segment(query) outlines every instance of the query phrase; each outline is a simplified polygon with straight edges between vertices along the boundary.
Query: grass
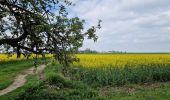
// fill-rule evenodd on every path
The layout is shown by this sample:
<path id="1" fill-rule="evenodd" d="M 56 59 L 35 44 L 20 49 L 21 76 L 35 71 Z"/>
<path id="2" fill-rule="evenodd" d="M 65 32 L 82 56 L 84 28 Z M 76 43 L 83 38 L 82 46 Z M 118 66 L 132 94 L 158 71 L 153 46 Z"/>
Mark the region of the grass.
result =
<path id="1" fill-rule="evenodd" d="M 156 82 L 158 83 L 143 84 L 144 85 L 134 84 L 118 87 L 106 87 L 98 88 L 99 93 L 102 97 L 103 96 L 107 98 L 107 100 L 169 100 L 170 96 L 170 83 L 168 82 Z"/>
<path id="2" fill-rule="evenodd" d="M 5 88 L 11 84 L 14 80 L 16 76 L 24 70 L 34 66 L 34 60 L 21 60 L 19 61 L 12 61 L 4 62 L 0 62 L 0 90 L 4 89 Z M 42 60 L 39 59 L 39 63 L 42 63 Z"/>
<path id="3" fill-rule="evenodd" d="M 32 75 L 27 77 L 27 81 L 25 85 L 9 93 L 2 96 L 0 96 L 0 100 L 13 100 L 17 99 L 20 100 L 18 99 L 22 100 L 20 98 L 20 96 L 27 91 L 25 90 L 29 90 L 30 88 L 30 91 L 32 87 L 39 87 L 41 83 L 41 82 L 38 81 L 36 76 Z M 28 91 L 26 92 L 28 93 L 30 93 Z"/>
<path id="4" fill-rule="evenodd" d="M 85 84 L 81 81 L 76 81 L 70 80 L 70 77 L 64 77 L 61 72 L 62 70 L 62 66 L 58 64 L 53 64 L 49 66 L 48 66 L 45 71 L 46 79 L 46 81 L 49 86 L 47 90 L 48 90 L 49 92 L 50 90 L 53 95 L 51 99 L 56 98 L 66 100 L 79 100 L 83 98 L 88 100 L 91 99 L 101 99 L 103 98 L 99 96 L 97 92 L 97 91 L 90 87 L 86 84 Z"/>
<path id="5" fill-rule="evenodd" d="M 0 97 L 0 99 L 5 100 L 11 100 L 9 99 L 18 100 L 79 100 L 83 98 L 89 100 L 89 99 L 93 99 L 102 100 L 98 93 L 97 92 L 97 91 L 85 84 L 79 81 L 72 81 L 67 78 L 69 77 L 65 77 L 60 73 L 61 67 L 57 67 L 57 66 L 61 66 L 57 64 L 58 65 L 51 65 L 46 68 L 45 71 L 46 80 L 42 82 L 36 80 L 35 76 L 32 76 L 28 77 L 28 82 L 22 87 L 15 90 L 10 93 Z"/>
<path id="6" fill-rule="evenodd" d="M 16 100 L 81 100 L 79 99 L 86 100 L 168 100 L 170 97 L 170 64 L 139 64 L 135 68 L 127 65 L 123 68 L 113 67 L 101 68 L 103 67 L 97 68 L 95 67 L 91 68 L 79 66 L 73 66 L 68 69 L 67 77 L 62 74 L 62 65 L 54 62 L 48 65 L 44 71 L 45 77 L 45 81 L 38 81 L 36 76 L 29 76 L 27 82 L 24 86 L 17 89 L 5 95 L 0 97 L 0 100 L 11 100 L 9 99 Z M 7 68 L 9 72 L 18 73 L 25 69 L 20 65 L 24 65 L 24 61 L 21 63 L 16 62 L 10 63 L 4 63 L 4 66 L 17 65 L 21 67 L 13 71 L 12 67 Z M 26 67 L 27 68 L 30 66 Z"/>
<path id="7" fill-rule="evenodd" d="M 82 80 L 72 80 L 73 76 L 64 76 L 61 72 L 63 67 L 59 64 L 54 64 L 56 63 L 47 66 L 45 70 L 45 74 L 46 80 L 42 82 L 37 81 L 33 76 L 29 77 L 28 80 L 27 84 L 20 88 L 14 91 L 9 94 L 2 96 L 3 100 L 6 100 L 7 97 L 13 98 L 15 100 L 31 100 L 29 99 L 39 100 L 81 100 L 79 99 L 86 100 L 137 100 L 168 100 L 170 96 L 170 83 L 168 82 L 150 82 L 134 84 L 127 84 L 120 86 L 110 85 L 100 86 L 87 83 Z M 89 69 L 85 71 L 88 73 Z M 76 74 L 73 74 L 76 76 L 77 72 Z"/>
<path id="8" fill-rule="evenodd" d="M 63 80 L 59 82 L 57 81 L 52 81 L 53 84 L 57 83 L 58 84 L 55 85 L 60 86 L 58 83 L 64 83 L 64 80 L 71 80 L 72 82 L 71 84 L 75 83 L 76 85 L 72 88 L 79 87 L 74 90 L 79 93 L 90 92 L 88 91 L 79 89 L 84 85 L 89 90 L 93 91 L 94 95 L 90 99 L 97 100 L 101 99 L 102 100 L 132 100 L 136 99 L 143 100 L 168 100 L 170 96 L 170 85 L 168 81 L 170 77 L 169 78 L 170 72 L 169 65 L 167 65 L 163 67 L 160 65 L 141 66 L 143 65 L 140 66 L 132 69 L 127 66 L 126 68 L 121 70 L 115 69 L 109 69 L 105 70 L 101 69 L 95 69 L 91 68 L 91 69 L 80 67 L 74 68 L 75 66 L 73 68 L 69 69 L 71 74 L 70 74 L 66 77 L 62 77 Z M 50 73 L 56 74 L 59 76 L 62 74 L 61 71 L 61 65 L 52 65 L 45 70 L 49 73 L 45 76 L 51 77 Z M 63 93 L 64 97 L 65 100 L 76 100 L 75 98 L 71 99 L 72 97 L 73 96 L 64 95 L 65 94 L 69 93 L 71 89 L 67 87 L 67 92 L 63 92 Z M 52 89 L 54 90 L 56 94 L 61 93 L 60 91 L 65 91 L 66 85 L 62 85 L 64 86 L 60 89 L 58 90 Z M 78 94 L 77 93 L 77 98 L 84 98 L 88 99 L 90 98 L 85 98 L 89 96 L 87 96 L 83 97 L 82 95 Z M 57 78 L 52 77 L 54 78 L 49 80 L 52 80 Z M 114 77 L 118 77 L 114 79 Z M 52 82 L 48 83 L 49 84 Z"/>
<path id="9" fill-rule="evenodd" d="M 123 68 L 112 67 L 108 68 L 93 68 L 77 67 L 73 66 L 69 72 L 69 77 L 70 75 L 73 80 L 80 80 L 84 82 L 84 83 L 91 84 L 98 86 L 116 85 L 117 86 L 125 85 L 130 84 L 141 84 L 149 82 L 163 82 L 170 81 L 170 64 L 152 64 L 148 65 L 138 65 L 138 67 L 131 67 L 127 65 Z"/>

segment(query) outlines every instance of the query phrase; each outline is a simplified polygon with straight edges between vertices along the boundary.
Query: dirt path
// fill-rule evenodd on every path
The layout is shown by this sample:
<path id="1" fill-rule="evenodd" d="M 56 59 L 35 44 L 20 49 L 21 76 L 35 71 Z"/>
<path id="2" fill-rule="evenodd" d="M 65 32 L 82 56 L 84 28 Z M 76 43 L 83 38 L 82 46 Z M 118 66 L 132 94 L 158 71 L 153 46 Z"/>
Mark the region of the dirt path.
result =
<path id="1" fill-rule="evenodd" d="M 47 65 L 41 65 L 37 67 L 37 70 L 35 70 L 35 67 L 33 67 L 24 71 L 16 77 L 13 83 L 6 88 L 2 90 L 0 90 L 0 96 L 8 93 L 24 85 L 27 80 L 26 79 L 27 76 L 30 75 L 36 74 L 39 80 L 43 80 L 44 78 L 44 76 L 43 71 L 46 66 Z"/>

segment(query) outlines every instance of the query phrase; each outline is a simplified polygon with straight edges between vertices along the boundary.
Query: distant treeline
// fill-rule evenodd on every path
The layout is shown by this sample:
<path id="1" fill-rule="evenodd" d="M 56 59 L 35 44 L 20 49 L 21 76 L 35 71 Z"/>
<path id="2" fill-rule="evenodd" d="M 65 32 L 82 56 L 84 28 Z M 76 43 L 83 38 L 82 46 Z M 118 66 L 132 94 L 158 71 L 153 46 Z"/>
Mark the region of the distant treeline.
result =
<path id="1" fill-rule="evenodd" d="M 78 53 L 81 54 L 170 54 L 170 52 L 132 52 L 118 51 L 113 51 L 115 50 L 109 51 L 100 51 L 92 50 L 88 48 L 84 50 L 79 50 Z"/>
<path id="2" fill-rule="evenodd" d="M 100 52 L 95 50 L 92 50 L 88 48 L 84 50 L 79 50 L 79 52 L 77 53 L 82 54 L 125 54 L 127 52 L 119 51 L 104 51 Z"/>

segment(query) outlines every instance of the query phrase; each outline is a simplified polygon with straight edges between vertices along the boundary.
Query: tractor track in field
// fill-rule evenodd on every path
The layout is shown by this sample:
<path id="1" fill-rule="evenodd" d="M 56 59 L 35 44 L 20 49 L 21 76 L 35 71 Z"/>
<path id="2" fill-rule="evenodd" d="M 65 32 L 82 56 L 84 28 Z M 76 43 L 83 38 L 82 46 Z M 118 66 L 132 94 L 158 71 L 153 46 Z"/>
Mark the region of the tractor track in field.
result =
<path id="1" fill-rule="evenodd" d="M 44 70 L 46 66 L 47 65 L 41 65 L 37 67 L 37 69 L 34 67 L 28 69 L 22 72 L 18 75 L 16 77 L 13 83 L 6 88 L 2 90 L 0 90 L 0 96 L 4 95 L 18 88 L 23 86 L 27 80 L 26 77 L 29 75 L 34 75 L 35 74 L 39 80 L 44 80 L 44 76 L 43 72 L 44 74 Z"/>

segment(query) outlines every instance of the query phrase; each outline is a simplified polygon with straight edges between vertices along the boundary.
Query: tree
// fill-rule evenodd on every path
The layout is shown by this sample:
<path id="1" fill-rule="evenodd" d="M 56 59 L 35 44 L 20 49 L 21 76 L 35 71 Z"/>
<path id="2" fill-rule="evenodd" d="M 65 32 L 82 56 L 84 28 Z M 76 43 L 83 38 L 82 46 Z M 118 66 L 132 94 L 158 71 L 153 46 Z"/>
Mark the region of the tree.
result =
<path id="1" fill-rule="evenodd" d="M 84 50 L 79 51 L 79 53 L 86 54 L 96 54 L 100 52 L 93 50 L 89 49 L 91 48 L 87 48 Z"/>
<path id="2" fill-rule="evenodd" d="M 24 54 L 26 56 L 31 53 L 37 54 L 41 54 L 50 53 L 54 54 L 56 59 L 61 63 L 66 65 L 67 66 L 74 61 L 77 61 L 77 59 L 74 55 L 82 45 L 85 38 L 92 39 L 95 41 L 97 40 L 97 36 L 95 34 L 97 28 L 100 28 L 100 19 L 97 26 L 93 26 L 85 31 L 84 33 L 84 25 L 85 21 L 77 17 L 73 18 L 68 18 L 68 11 L 67 13 L 66 8 L 67 6 L 71 6 L 73 5 L 71 1 L 65 0 L 0 0 L 0 44 L 1 48 L 5 48 L 7 52 L 12 50 L 13 53 L 17 53 L 17 57 L 20 57 L 21 54 Z"/>

